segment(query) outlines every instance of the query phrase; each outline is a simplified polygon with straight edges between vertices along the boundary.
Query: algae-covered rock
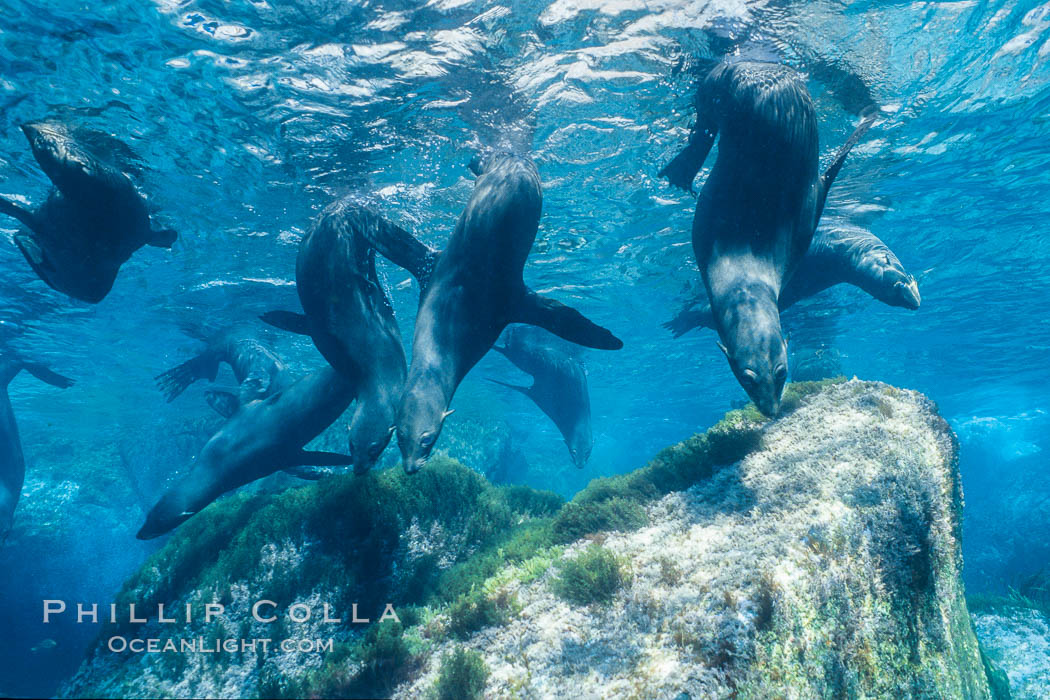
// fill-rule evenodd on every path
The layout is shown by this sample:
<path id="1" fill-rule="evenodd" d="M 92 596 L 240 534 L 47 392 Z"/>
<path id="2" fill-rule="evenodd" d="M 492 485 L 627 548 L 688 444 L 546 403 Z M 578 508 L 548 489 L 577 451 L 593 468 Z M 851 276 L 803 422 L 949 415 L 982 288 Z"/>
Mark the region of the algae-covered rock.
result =
<path id="1" fill-rule="evenodd" d="M 630 474 L 595 481 L 566 505 L 553 495 L 522 487 L 497 487 L 451 460 L 438 458 L 413 477 L 394 469 L 362 478 L 339 476 L 277 494 L 236 495 L 221 500 L 193 518 L 126 585 L 117 605 L 134 602 L 152 618 L 145 625 L 106 624 L 95 648 L 65 692 L 69 696 L 522 697 L 851 697 L 991 697 L 960 582 L 959 528 L 961 505 L 954 438 L 929 401 L 915 393 L 855 380 L 792 385 L 784 398 L 785 415 L 771 423 L 751 408 L 734 411 L 708 431 L 660 452 L 649 464 Z M 257 638 L 334 639 L 334 648 L 323 653 L 275 648 L 254 652 L 149 654 L 113 653 L 106 644 L 115 634 L 129 638 Z M 161 601 L 169 611 L 190 604 L 199 612 L 192 622 L 161 626 L 152 612 Z M 250 617 L 250 604 L 261 599 L 277 601 L 280 623 L 265 625 Z M 200 612 L 205 603 L 223 603 L 226 615 L 206 625 Z M 283 615 L 293 604 L 312 608 L 312 620 L 298 624 Z M 319 613 L 327 603 L 343 622 L 324 624 Z M 391 603 L 399 618 L 377 622 Z M 350 622 L 353 603 L 368 624 Z"/>
<path id="2" fill-rule="evenodd" d="M 953 436 L 928 399 L 876 383 L 851 382 L 829 387 L 807 399 L 791 414 L 760 429 L 746 458 L 725 467 L 695 470 L 700 480 L 683 490 L 659 496 L 644 507 L 645 524 L 635 530 L 602 535 L 601 546 L 627 565 L 623 586 L 606 603 L 576 604 L 563 599 L 557 565 L 538 577 L 503 576 L 492 592 L 515 597 L 519 611 L 507 624 L 481 631 L 465 645 L 481 654 L 489 671 L 486 688 L 491 697 L 679 697 L 820 698 L 991 697 L 960 583 L 959 527 L 961 503 Z M 397 697 L 414 697 L 432 687 L 451 643 L 438 644 L 423 657 L 418 675 L 398 688 Z M 560 556 L 571 560 L 594 546 L 585 539 L 568 546 Z M 736 424 L 742 436 L 756 429 L 746 414 Z M 677 450 L 679 458 L 693 454 L 687 442 Z M 665 455 L 648 469 L 662 462 L 685 466 Z"/>

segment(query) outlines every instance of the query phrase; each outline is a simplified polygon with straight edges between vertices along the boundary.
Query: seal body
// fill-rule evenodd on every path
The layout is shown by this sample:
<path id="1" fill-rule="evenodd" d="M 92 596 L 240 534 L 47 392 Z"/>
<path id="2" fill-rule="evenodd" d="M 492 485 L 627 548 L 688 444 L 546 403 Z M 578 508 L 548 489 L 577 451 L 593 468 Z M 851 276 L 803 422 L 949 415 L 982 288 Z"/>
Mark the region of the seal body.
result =
<path id="1" fill-rule="evenodd" d="M 661 172 L 675 184 L 688 188 L 718 136 L 719 155 L 699 194 L 693 224 L 692 239 L 694 252 L 710 301 L 714 324 L 732 371 L 761 412 L 776 416 L 787 375 L 787 352 L 779 317 L 779 296 L 809 248 L 831 182 L 846 154 L 842 150 L 823 179 L 818 172 L 818 133 L 814 106 L 801 76 L 786 66 L 756 62 L 717 65 L 703 80 L 697 95 L 698 120 L 687 147 Z M 860 135 L 855 133 L 848 145 L 852 145 Z"/>
<path id="2" fill-rule="evenodd" d="M 535 167 L 530 160 L 509 154 L 492 154 L 471 164 L 477 176 L 474 190 L 445 250 L 438 254 L 409 237 L 385 235 L 376 240 L 377 250 L 415 275 L 420 282 L 421 295 L 413 339 L 412 359 L 397 416 L 397 434 L 404 467 L 409 473 L 417 471 L 426 462 L 438 438 L 455 392 L 463 377 L 493 345 L 507 324 L 514 322 L 538 325 L 572 342 L 601 349 L 618 349 L 622 342 L 572 308 L 532 292 L 522 280 L 523 269 L 537 232 L 542 204 L 540 180 Z"/>
<path id="3" fill-rule="evenodd" d="M 303 451 L 303 447 L 340 417 L 353 400 L 354 389 L 350 382 L 328 365 L 299 380 L 283 391 L 241 407 L 205 445 L 190 471 L 165 492 L 148 514 L 145 523 L 137 535 L 139 539 L 152 539 L 173 529 L 212 502 L 223 493 L 280 470 L 301 465 L 350 465 L 349 457 L 333 453 Z"/>
<path id="4" fill-rule="evenodd" d="M 374 249 L 369 241 L 388 235 L 406 236 L 410 235 L 350 198 L 343 198 L 327 207 L 301 242 L 296 265 L 297 289 L 305 316 L 278 311 L 265 314 L 263 319 L 284 329 L 309 334 L 324 357 L 355 389 L 357 402 L 350 424 L 349 447 L 356 473 L 364 473 L 378 461 L 393 435 L 396 410 L 404 386 L 407 369 L 401 336 L 391 305 L 376 271 Z"/>
<path id="5" fill-rule="evenodd" d="M 904 267 L 890 248 L 871 232 L 859 227 L 847 224 L 822 225 L 814 235 L 810 248 L 800 262 L 795 274 L 786 282 L 778 301 L 778 310 L 783 311 L 798 302 L 839 284 L 853 284 L 885 304 L 914 310 L 919 308 L 921 301 L 917 281 Z M 714 318 L 706 296 L 694 300 L 673 319 L 665 325 L 677 338 L 696 327 L 714 327 Z"/>
<path id="6" fill-rule="evenodd" d="M 204 379 L 214 383 L 221 362 L 229 365 L 240 388 L 233 406 L 216 409 L 228 417 L 241 405 L 265 398 L 283 389 L 293 381 L 284 362 L 249 330 L 240 328 L 228 328 L 207 339 L 205 349 L 189 360 L 159 375 L 155 378 L 168 403 L 173 401 L 193 382 Z M 209 392 L 209 401 L 217 408 L 216 396 L 227 392 Z"/>
<path id="7" fill-rule="evenodd" d="M 544 331 L 523 326 L 511 326 L 504 334 L 504 345 L 493 347 L 519 369 L 533 376 L 533 385 L 526 387 L 491 380 L 520 392 L 532 400 L 554 423 L 562 434 L 574 465 L 582 469 L 589 460 L 593 444 L 590 403 L 586 370 L 579 360 L 543 339 Z"/>
<path id="8" fill-rule="evenodd" d="M 15 236 L 15 242 L 35 272 L 51 287 L 74 298 L 93 303 L 101 301 L 111 289 L 121 265 L 144 244 L 170 248 L 177 236 L 173 230 L 152 228 L 148 205 L 128 176 L 130 149 L 112 137 L 89 129 L 77 128 L 55 121 L 29 122 L 22 126 L 36 160 L 55 188 L 35 212 L 27 211 L 4 199 L 0 211 L 19 218 L 26 228 Z"/>
<path id="9" fill-rule="evenodd" d="M 8 356 L 0 360 L 0 545 L 4 542 L 12 526 L 14 513 L 25 478 L 25 463 L 17 424 L 8 392 L 8 385 L 23 368 L 42 381 L 60 388 L 67 388 L 73 384 L 72 380 L 57 374 L 37 363 L 28 363 L 16 357 Z"/>

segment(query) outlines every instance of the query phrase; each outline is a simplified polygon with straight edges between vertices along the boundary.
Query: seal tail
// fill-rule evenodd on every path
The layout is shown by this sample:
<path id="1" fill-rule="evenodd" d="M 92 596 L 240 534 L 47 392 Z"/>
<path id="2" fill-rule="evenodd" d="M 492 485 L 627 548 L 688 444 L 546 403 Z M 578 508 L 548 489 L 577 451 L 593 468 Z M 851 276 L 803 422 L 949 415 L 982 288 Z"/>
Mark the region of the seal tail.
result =
<path id="1" fill-rule="evenodd" d="M 205 352 L 155 377 L 158 387 L 164 394 L 167 402 L 171 402 L 176 398 L 191 384 L 200 379 L 206 378 L 210 381 L 214 381 L 218 370 L 218 359 L 213 353 Z"/>
<path id="2" fill-rule="evenodd" d="M 821 190 L 817 210 L 817 218 L 818 222 L 823 211 L 829 189 L 842 167 L 851 149 L 855 146 L 874 123 L 877 115 L 869 113 L 856 128 L 848 139 L 839 149 L 821 179 Z"/>

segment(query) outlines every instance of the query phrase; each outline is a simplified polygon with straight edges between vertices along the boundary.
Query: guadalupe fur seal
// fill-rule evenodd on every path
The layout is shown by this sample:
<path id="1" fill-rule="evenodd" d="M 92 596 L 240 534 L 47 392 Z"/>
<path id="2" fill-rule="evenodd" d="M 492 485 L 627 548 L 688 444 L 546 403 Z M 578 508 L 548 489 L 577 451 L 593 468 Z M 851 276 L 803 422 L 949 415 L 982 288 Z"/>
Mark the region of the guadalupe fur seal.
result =
<path id="1" fill-rule="evenodd" d="M 300 379 L 289 387 L 265 399 L 255 401 L 241 407 L 205 445 L 190 471 L 166 491 L 150 511 L 137 537 L 141 539 L 152 539 L 172 530 L 226 492 L 280 470 L 300 465 L 349 465 L 351 458 L 336 453 L 304 451 L 303 447 L 335 421 L 347 408 L 353 399 L 354 387 L 331 367 L 326 366 Z"/>
<path id="2" fill-rule="evenodd" d="M 145 245 L 170 248 L 178 236 L 172 229 L 155 229 L 151 226 L 149 206 L 127 174 L 135 170 L 134 155 L 126 145 L 107 134 L 54 121 L 37 121 L 21 126 L 36 160 L 55 188 L 41 206 L 33 212 L 0 197 L 0 211 L 17 219 L 27 228 L 15 235 L 15 242 L 37 275 L 52 288 L 74 298 L 93 303 L 101 301 L 111 289 L 120 267 L 137 250 Z"/>
<path id="3" fill-rule="evenodd" d="M 822 225 L 816 232 L 810 247 L 793 276 L 785 284 L 778 301 L 778 310 L 783 311 L 797 302 L 840 284 L 847 283 L 858 287 L 885 304 L 915 310 L 919 308 L 921 300 L 917 282 L 905 269 L 895 254 L 876 236 L 865 229 L 848 224 Z M 715 327 L 710 305 L 705 298 L 696 298 L 665 325 L 676 338 L 697 327 Z"/>
<path id="4" fill-rule="evenodd" d="M 406 472 L 418 471 L 429 457 L 449 413 L 448 407 L 461 380 L 490 348 L 508 323 L 524 323 L 542 327 L 567 340 L 597 349 L 619 349 L 623 343 L 607 330 L 591 322 L 574 309 L 530 290 L 522 280 L 523 268 L 538 230 L 542 199 L 539 175 L 531 160 L 505 153 L 493 153 L 475 159 L 470 165 L 477 178 L 473 193 L 444 251 L 437 253 L 407 235 L 380 235 L 374 243 L 379 252 L 417 277 L 422 293 L 414 331 L 412 359 L 397 416 L 397 434 Z"/>
<path id="5" fill-rule="evenodd" d="M 25 370 L 41 381 L 59 388 L 67 388 L 73 385 L 73 380 L 58 374 L 39 363 L 31 363 L 12 356 L 8 356 L 0 359 L 0 545 L 4 542 L 11 529 L 14 511 L 24 482 L 25 472 L 25 463 L 17 425 L 8 393 L 8 385 L 21 370 Z"/>
<path id="6" fill-rule="evenodd" d="M 218 412 L 228 418 L 242 405 L 267 397 L 286 387 L 292 381 L 285 364 L 276 354 L 245 329 L 228 328 L 209 338 L 204 349 L 201 353 L 156 377 L 157 384 L 169 403 L 179 396 L 190 384 L 202 379 L 214 382 L 218 373 L 219 364 L 224 362 L 229 365 L 240 388 L 237 396 L 222 390 L 210 390 L 207 394 L 208 403 Z"/>
<path id="7" fill-rule="evenodd" d="M 810 244 L 830 186 L 850 149 L 874 121 L 870 117 L 857 128 L 822 177 L 818 173 L 818 130 L 812 100 L 800 75 L 784 65 L 754 62 L 717 65 L 702 81 L 696 99 L 698 117 L 687 146 L 659 174 L 687 191 L 718 135 L 719 155 L 698 197 L 693 226 L 694 253 L 707 290 L 720 343 L 736 378 L 762 413 L 776 416 L 787 375 L 787 351 L 779 320 L 778 299 L 786 281 L 791 278 Z"/>
<path id="8" fill-rule="evenodd" d="M 319 351 L 355 388 L 357 403 L 350 424 L 349 448 L 356 474 L 366 473 L 377 462 L 389 443 L 395 429 L 396 409 L 405 383 L 406 361 L 399 328 L 375 267 L 375 251 L 368 241 L 390 236 L 404 238 L 410 235 L 348 197 L 328 206 L 300 244 L 296 268 L 297 289 L 305 315 L 282 311 L 268 312 L 262 316 L 264 321 L 285 329 L 310 335 Z"/>
<path id="9" fill-rule="evenodd" d="M 517 367 L 533 377 L 533 385 L 526 387 L 491 379 L 489 380 L 520 392 L 532 400 L 555 424 L 563 436 L 573 462 L 577 468 L 583 468 L 589 460 L 592 448 L 591 412 L 586 371 L 580 360 L 543 341 L 543 330 L 522 326 L 510 326 L 504 334 L 504 344 L 492 347 Z"/>

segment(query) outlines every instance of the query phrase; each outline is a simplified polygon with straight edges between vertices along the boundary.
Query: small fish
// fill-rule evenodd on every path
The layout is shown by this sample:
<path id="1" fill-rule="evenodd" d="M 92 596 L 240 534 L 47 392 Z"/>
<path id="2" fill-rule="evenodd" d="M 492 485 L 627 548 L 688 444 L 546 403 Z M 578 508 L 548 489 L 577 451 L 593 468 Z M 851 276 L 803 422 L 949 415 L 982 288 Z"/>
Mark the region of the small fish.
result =
<path id="1" fill-rule="evenodd" d="M 34 653 L 53 649 L 57 646 L 57 642 L 51 638 L 47 638 L 31 648 L 30 651 Z"/>

